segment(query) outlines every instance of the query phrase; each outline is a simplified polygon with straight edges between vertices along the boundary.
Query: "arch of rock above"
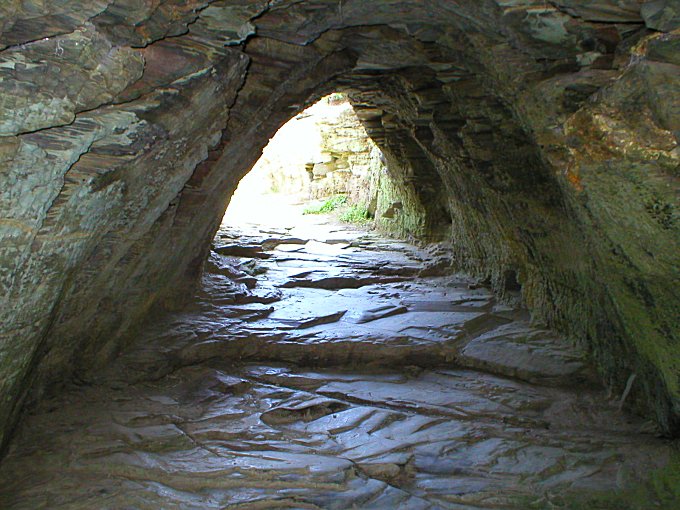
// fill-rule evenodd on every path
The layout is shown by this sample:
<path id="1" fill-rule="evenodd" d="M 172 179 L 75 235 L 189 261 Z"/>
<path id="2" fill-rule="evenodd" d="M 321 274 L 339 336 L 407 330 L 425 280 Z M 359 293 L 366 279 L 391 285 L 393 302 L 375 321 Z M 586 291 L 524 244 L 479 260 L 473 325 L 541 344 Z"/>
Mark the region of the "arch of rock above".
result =
<path id="1" fill-rule="evenodd" d="M 680 11 L 676 1 L 410 0 L 217 0 L 47 0 L 40 2 L 10 0 L 0 7 L 0 442 L 4 441 L 29 393 L 35 399 L 47 384 L 99 364 L 124 347 L 125 333 L 155 305 L 175 303 L 198 275 L 231 193 L 278 127 L 318 97 L 335 90 L 347 91 L 368 132 L 385 153 L 403 208 L 401 230 L 421 236 L 446 236 L 454 243 L 457 267 L 490 279 L 500 294 L 520 289 L 533 315 L 588 345 L 608 383 L 619 392 L 633 374 L 637 374 L 628 403 L 655 416 L 665 433 L 677 436 L 680 428 L 677 189 L 680 122 Z"/>

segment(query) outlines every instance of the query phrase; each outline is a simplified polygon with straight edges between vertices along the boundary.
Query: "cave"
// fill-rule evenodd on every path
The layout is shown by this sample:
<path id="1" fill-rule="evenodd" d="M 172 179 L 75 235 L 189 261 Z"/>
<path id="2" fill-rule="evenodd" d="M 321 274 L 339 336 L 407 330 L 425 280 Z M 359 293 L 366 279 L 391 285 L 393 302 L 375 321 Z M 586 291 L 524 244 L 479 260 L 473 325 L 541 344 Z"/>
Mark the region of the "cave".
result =
<path id="1" fill-rule="evenodd" d="M 680 393 L 678 172 L 680 157 L 680 8 L 676 0 L 83 0 L 8 1 L 0 5 L 0 427 L 0 508 L 261 508 L 677 508 L 680 465 Z M 272 403 L 289 389 L 314 393 L 312 369 L 356 369 L 342 348 L 303 362 L 286 376 L 277 363 L 288 363 L 298 345 L 285 335 L 267 339 L 276 353 L 256 384 L 214 363 L 239 363 L 251 352 L 220 350 L 173 373 L 163 357 L 139 386 L 115 376 L 116 368 L 169 350 L 171 334 L 197 339 L 202 329 L 176 326 L 218 268 L 223 292 L 238 278 L 215 262 L 219 227 L 235 188 L 256 163 L 268 141 L 286 123 L 331 92 L 346 97 L 388 173 L 371 207 L 386 246 L 406 238 L 430 254 L 416 273 L 424 296 L 435 278 L 455 278 L 461 293 L 482 294 L 500 310 L 522 310 L 532 338 L 533 369 L 499 373 L 496 361 L 465 365 L 465 355 L 424 350 L 389 358 L 394 374 L 372 374 L 378 392 L 411 418 L 387 416 L 375 431 L 403 421 L 402 434 L 424 437 L 409 457 L 388 449 L 370 461 L 328 451 L 311 462 L 303 460 L 316 435 L 289 441 L 264 433 L 269 456 L 251 456 L 264 446 L 246 441 L 247 429 L 206 431 L 211 447 L 196 441 L 166 409 L 156 422 L 121 404 L 143 398 L 157 406 L 169 405 L 171 390 L 198 395 L 187 413 L 207 397 L 242 399 L 234 413 L 276 429 L 341 415 L 368 398 L 345 371 L 312 405 Z M 450 380 L 441 397 L 484 387 L 490 395 L 533 383 L 532 398 L 503 401 L 489 415 L 473 397 L 445 410 L 433 405 L 418 416 L 418 388 L 444 387 L 421 370 L 439 355 Z M 537 381 L 546 337 L 568 354 L 582 351 L 588 371 L 549 381 Z M 555 453 L 580 449 L 602 462 L 589 473 L 587 461 Z M 416 384 L 401 396 L 391 378 L 405 377 Z M 493 483 L 514 477 L 527 483 L 521 491 Z M 395 439 L 388 434 L 365 439 L 375 449 Z M 138 341 L 165 326 L 154 346 Z M 566 436 L 580 436 L 579 448 L 565 446 Z M 95 413 L 112 413 L 107 425 L 93 419 Z M 94 442 L 102 426 L 116 433 Z M 536 435 L 541 441 L 525 447 L 520 439 Z M 590 415 L 577 427 L 567 417 Z M 450 442 L 434 440 L 444 426 Z M 72 422 L 65 423 L 62 408 L 70 406 Z M 247 452 L 250 464 L 236 466 Z M 219 331 L 229 337 L 229 321 Z"/>

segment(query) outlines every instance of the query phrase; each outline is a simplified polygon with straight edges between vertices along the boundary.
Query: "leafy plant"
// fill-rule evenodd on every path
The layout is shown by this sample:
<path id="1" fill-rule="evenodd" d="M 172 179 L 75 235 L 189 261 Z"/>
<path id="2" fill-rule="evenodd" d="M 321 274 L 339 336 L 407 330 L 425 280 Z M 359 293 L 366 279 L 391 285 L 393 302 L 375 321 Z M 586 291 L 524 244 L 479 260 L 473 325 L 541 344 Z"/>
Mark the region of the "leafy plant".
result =
<path id="1" fill-rule="evenodd" d="M 303 214 L 307 215 L 312 214 L 322 214 L 329 213 L 333 211 L 346 204 L 348 199 L 346 195 L 335 195 L 319 205 L 306 207 L 303 211 Z"/>
<path id="2" fill-rule="evenodd" d="M 357 205 L 352 205 L 345 210 L 340 216 L 340 220 L 349 223 L 355 223 L 359 224 L 364 223 L 372 219 L 368 210 L 365 206 Z"/>

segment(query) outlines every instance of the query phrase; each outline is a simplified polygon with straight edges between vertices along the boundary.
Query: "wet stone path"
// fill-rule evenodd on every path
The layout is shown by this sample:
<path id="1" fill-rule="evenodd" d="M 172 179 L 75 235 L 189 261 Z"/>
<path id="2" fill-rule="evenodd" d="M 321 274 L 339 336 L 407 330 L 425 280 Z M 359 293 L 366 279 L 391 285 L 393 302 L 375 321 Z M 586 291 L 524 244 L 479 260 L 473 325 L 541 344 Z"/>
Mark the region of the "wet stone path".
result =
<path id="1" fill-rule="evenodd" d="M 668 445 L 654 437 L 647 424 L 619 413 L 614 399 L 608 398 L 579 352 L 553 333 L 530 326 L 526 312 L 497 304 L 490 292 L 464 277 L 447 275 L 445 251 L 427 250 L 353 230 L 330 231 L 324 224 L 317 229 L 219 233 L 196 301 L 187 310 L 154 324 L 122 358 L 87 382 L 46 400 L 26 419 L 0 471 L 0 509 L 422 509 L 559 508 L 587 494 L 617 491 L 666 461 Z"/>

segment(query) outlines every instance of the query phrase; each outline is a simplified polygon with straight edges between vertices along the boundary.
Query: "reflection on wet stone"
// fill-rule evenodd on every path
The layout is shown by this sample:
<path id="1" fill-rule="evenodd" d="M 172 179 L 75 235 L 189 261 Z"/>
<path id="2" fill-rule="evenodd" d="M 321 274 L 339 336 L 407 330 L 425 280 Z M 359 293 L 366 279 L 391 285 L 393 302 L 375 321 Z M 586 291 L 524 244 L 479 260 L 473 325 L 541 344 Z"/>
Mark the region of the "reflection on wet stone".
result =
<path id="1" fill-rule="evenodd" d="M 27 420 L 0 473 L 0 508 L 152 508 L 457 509 L 545 507 L 554 495 L 580 497 L 617 490 L 667 460 L 667 444 L 646 432 L 646 423 L 622 414 L 604 393 L 582 353 L 554 333 L 531 326 L 525 312 L 497 303 L 489 291 L 468 278 L 427 269 L 441 263 L 419 248 L 353 230 L 336 232 L 332 244 L 317 240 L 328 225 L 302 232 L 220 232 L 194 305 L 188 310 L 159 322 L 111 367 L 86 383 L 45 401 Z M 232 243 L 237 234 L 244 244 Z"/>

